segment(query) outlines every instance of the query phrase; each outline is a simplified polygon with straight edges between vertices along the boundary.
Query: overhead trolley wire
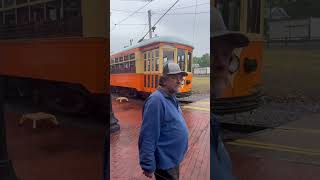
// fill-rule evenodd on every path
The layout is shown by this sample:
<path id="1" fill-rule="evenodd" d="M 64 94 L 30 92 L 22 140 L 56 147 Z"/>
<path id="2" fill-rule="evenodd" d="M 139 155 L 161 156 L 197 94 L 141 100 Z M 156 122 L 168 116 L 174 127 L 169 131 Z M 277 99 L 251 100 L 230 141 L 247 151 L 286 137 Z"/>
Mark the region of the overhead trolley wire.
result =
<path id="1" fill-rule="evenodd" d="M 198 6 L 209 4 L 211 3 L 201 3 L 203 4 L 194 5 L 179 7 L 172 9 L 173 12 L 173 10 L 182 9 L 189 8 L 193 7 Z M 115 11 L 119 12 L 130 13 L 134 12 L 134 11 L 123 10 L 119 9 L 111 9 L 111 11 Z M 166 10 L 158 10 L 156 11 L 152 11 L 154 12 L 161 13 L 159 12 L 163 12 Z M 143 13 L 143 14 L 146 12 L 135 12 L 137 13 Z"/>
<path id="2" fill-rule="evenodd" d="M 171 10 L 171 9 L 180 1 L 178 0 L 164 13 L 152 27 L 151 29 L 154 28 L 157 23 Z M 142 41 L 149 32 L 149 30 L 138 42 L 138 43 Z"/>
<path id="3" fill-rule="evenodd" d="M 114 24 L 114 28 L 110 31 L 114 30 L 116 26 L 120 24 L 132 16 L 140 10 L 142 9 L 151 3 L 153 1 L 149 1 L 149 2 L 135 11 L 125 18 L 118 22 L 119 23 Z"/>
<path id="4" fill-rule="evenodd" d="M 197 4 L 198 0 L 196 0 L 196 3 L 194 17 L 193 30 L 193 40 L 192 41 L 194 45 L 195 28 L 196 21 L 196 17 L 197 13 L 196 15 L 197 9 Z"/>

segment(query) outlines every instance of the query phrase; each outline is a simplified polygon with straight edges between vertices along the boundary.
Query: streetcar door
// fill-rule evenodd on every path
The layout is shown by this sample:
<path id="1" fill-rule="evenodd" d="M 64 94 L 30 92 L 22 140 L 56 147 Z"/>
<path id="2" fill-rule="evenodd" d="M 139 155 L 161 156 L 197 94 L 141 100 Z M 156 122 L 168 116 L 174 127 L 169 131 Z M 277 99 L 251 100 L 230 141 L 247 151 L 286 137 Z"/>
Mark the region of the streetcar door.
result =
<path id="1" fill-rule="evenodd" d="M 152 71 L 154 58 L 153 59 L 152 56 L 154 57 L 154 53 L 153 51 L 149 50 L 150 51 L 146 51 L 143 53 L 144 63 L 144 83 L 143 81 L 144 87 L 144 92 L 151 93 L 152 91 L 153 82 L 152 84 L 153 79 L 152 76 Z"/>

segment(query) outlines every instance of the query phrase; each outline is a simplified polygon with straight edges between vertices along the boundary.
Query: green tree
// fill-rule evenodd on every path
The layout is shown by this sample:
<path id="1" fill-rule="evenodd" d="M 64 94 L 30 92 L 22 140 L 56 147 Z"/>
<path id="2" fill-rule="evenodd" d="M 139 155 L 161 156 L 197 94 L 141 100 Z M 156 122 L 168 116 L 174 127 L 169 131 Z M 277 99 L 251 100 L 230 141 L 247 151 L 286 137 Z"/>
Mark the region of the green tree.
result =
<path id="1" fill-rule="evenodd" d="M 193 64 L 199 64 L 200 67 L 209 67 L 210 65 L 210 56 L 207 52 L 206 54 L 204 54 L 200 57 L 193 57 Z"/>
<path id="2" fill-rule="evenodd" d="M 210 65 L 210 57 L 208 53 L 204 54 L 201 58 L 200 64 L 199 62 L 200 67 L 209 67 Z"/>

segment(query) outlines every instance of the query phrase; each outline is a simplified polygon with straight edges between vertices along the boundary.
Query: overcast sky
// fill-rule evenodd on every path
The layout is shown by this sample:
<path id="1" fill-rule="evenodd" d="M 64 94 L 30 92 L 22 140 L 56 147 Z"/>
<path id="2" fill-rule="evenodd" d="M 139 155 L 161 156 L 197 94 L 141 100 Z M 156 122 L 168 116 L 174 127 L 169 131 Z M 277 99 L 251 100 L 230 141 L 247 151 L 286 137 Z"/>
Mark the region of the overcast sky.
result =
<path id="1" fill-rule="evenodd" d="M 175 36 L 186 40 L 192 43 L 195 48 L 194 51 L 194 56 L 201 56 L 206 53 L 210 53 L 210 12 L 210 0 L 180 0 L 160 21 L 156 26 L 155 34 L 159 36 Z M 147 11 L 151 9 L 152 15 L 152 26 L 177 0 L 154 0 L 145 7 L 133 15 L 131 14 L 148 3 L 143 0 L 111 0 L 110 35 L 111 33 L 111 53 L 117 52 L 121 50 L 126 46 L 130 44 L 130 39 L 133 39 L 133 45 L 147 33 L 148 29 L 148 15 Z M 148 34 L 145 39 L 149 38 Z M 196 17 L 194 12 L 197 12 Z M 196 4 L 198 5 L 196 9 Z"/>

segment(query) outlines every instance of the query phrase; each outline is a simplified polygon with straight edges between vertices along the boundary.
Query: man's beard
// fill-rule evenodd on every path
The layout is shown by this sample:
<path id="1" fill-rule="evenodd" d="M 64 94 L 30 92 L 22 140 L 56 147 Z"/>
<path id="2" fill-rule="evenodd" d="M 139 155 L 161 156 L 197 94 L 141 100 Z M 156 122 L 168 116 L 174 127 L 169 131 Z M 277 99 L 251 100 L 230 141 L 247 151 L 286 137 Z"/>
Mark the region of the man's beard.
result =
<path id="1" fill-rule="evenodd" d="M 180 86 L 181 86 L 180 82 L 179 85 L 177 82 L 178 87 L 170 88 L 169 91 L 170 94 L 175 94 L 179 92 L 181 88 Z"/>

